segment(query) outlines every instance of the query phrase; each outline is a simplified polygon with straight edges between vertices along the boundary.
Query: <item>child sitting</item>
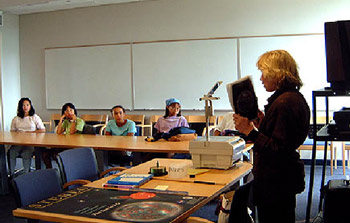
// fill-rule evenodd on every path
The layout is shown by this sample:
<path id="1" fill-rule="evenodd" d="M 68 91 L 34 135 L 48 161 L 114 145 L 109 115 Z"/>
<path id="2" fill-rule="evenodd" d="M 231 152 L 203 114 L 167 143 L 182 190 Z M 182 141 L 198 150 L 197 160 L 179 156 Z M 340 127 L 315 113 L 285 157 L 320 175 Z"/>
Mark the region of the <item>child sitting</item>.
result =
<path id="1" fill-rule="evenodd" d="M 168 133 L 172 128 L 184 126 L 185 127 L 189 127 L 188 123 L 186 119 L 186 118 L 181 115 L 181 105 L 179 100 L 175 98 L 170 98 L 166 100 L 166 108 L 165 115 L 161 117 L 157 120 L 157 122 L 154 127 L 156 130 L 156 132 L 152 134 L 154 135 L 158 133 Z"/>

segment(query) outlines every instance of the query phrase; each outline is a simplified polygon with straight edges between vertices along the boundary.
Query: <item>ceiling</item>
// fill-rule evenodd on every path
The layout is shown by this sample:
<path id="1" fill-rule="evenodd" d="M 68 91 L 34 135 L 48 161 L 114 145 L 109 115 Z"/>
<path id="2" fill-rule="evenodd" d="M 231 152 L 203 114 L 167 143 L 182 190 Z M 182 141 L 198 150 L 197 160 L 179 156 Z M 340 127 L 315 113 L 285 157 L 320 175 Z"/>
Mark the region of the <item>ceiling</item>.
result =
<path id="1" fill-rule="evenodd" d="M 112 4 L 132 2 L 149 1 L 151 0 L 0 0 L 0 11 L 11 14 L 15 14 L 19 15 L 24 14 L 28 14 L 42 12 L 52 11 L 75 8 L 84 7 L 96 6 L 108 4 Z"/>

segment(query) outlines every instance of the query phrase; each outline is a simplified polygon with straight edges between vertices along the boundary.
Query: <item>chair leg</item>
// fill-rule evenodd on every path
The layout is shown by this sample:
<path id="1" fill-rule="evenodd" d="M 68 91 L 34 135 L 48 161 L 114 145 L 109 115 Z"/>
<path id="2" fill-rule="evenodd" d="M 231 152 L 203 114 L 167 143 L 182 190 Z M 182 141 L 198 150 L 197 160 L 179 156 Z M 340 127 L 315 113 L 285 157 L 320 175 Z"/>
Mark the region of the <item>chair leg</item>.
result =
<path id="1" fill-rule="evenodd" d="M 332 147 L 334 148 L 334 162 L 335 160 L 334 165 L 334 169 L 337 169 L 337 146 Z"/>
<path id="2" fill-rule="evenodd" d="M 342 161 L 343 171 L 343 175 L 345 175 L 345 142 L 342 142 Z"/>
<path id="3" fill-rule="evenodd" d="M 333 151 L 333 141 L 330 146 L 330 172 L 332 177 L 333 173 L 333 165 L 334 159 L 333 154 L 334 156 Z"/>

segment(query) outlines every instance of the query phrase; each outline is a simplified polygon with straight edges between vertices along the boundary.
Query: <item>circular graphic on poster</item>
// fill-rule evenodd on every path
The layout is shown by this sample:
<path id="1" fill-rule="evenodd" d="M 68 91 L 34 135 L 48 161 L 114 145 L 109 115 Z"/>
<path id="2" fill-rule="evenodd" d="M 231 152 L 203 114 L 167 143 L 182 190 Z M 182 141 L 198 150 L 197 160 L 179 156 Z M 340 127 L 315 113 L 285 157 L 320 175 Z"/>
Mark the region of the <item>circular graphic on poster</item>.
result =
<path id="1" fill-rule="evenodd" d="M 173 203 L 163 202 L 153 202 L 141 202 L 126 204 L 119 207 L 114 210 L 111 214 L 112 218 L 119 220 L 123 220 L 135 222 L 153 222 L 162 221 L 168 218 L 178 215 L 182 209 L 179 205 Z"/>
<path id="2" fill-rule="evenodd" d="M 130 195 L 131 198 L 136 199 L 149 199 L 155 197 L 156 195 L 155 193 L 141 192 L 136 192 L 138 193 L 134 193 Z"/>

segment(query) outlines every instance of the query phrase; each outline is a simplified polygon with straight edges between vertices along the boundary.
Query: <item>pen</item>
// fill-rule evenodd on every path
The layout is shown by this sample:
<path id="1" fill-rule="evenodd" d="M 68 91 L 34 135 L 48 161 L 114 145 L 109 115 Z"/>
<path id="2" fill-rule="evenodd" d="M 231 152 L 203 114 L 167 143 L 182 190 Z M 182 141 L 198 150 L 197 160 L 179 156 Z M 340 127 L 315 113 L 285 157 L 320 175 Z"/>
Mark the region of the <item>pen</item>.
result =
<path id="1" fill-rule="evenodd" d="M 216 183 L 212 181 L 193 181 L 193 183 L 199 183 L 206 184 L 215 185 Z"/>

